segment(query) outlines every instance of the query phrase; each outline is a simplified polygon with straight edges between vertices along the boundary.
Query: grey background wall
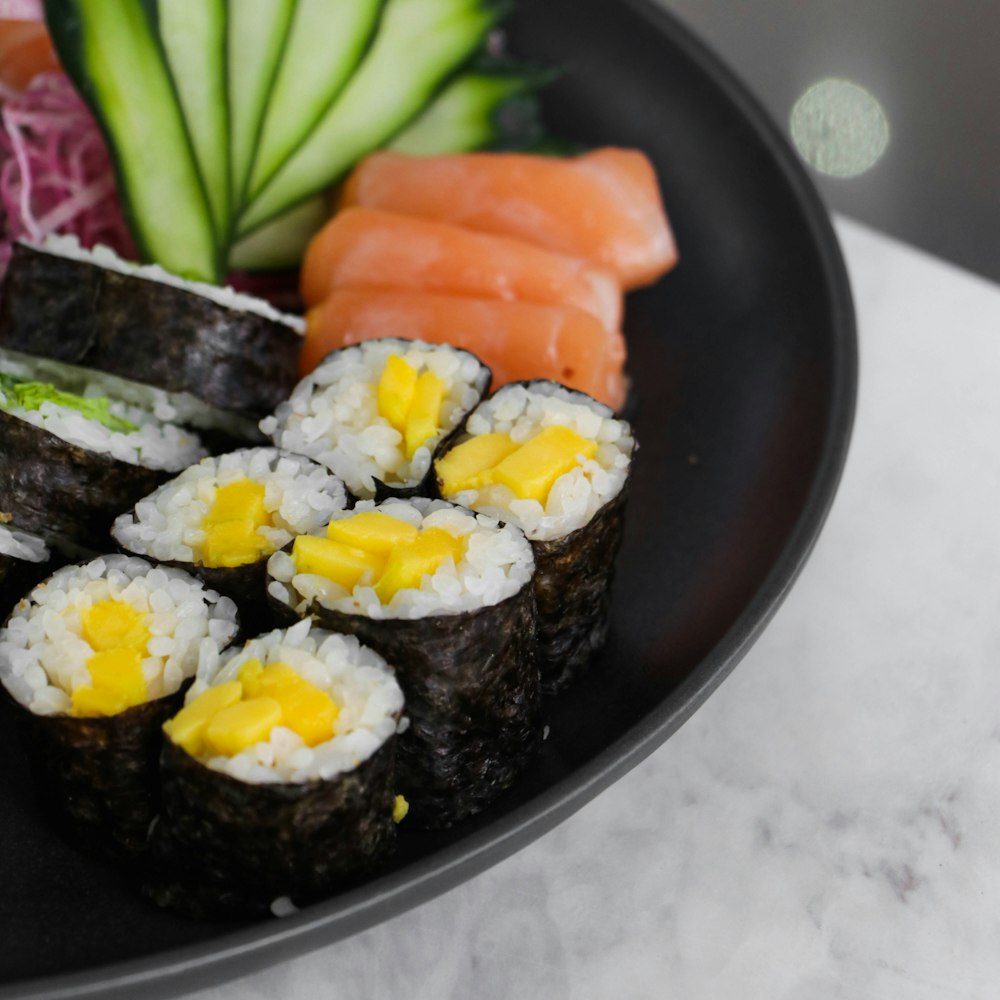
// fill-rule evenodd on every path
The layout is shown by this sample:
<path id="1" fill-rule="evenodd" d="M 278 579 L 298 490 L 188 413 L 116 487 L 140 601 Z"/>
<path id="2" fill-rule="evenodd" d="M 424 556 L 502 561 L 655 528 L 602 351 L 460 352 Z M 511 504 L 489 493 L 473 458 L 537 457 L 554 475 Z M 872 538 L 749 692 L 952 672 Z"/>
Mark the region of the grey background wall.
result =
<path id="1" fill-rule="evenodd" d="M 887 127 L 887 145 L 872 166 L 853 176 L 831 176 L 813 167 L 813 174 L 829 206 L 995 280 L 1000 280 L 1000 0 L 658 0 L 710 44 L 752 88 L 789 135 L 795 103 L 820 80 L 850 81 L 863 91 L 821 88 L 798 110 L 800 141 L 808 155 L 836 168 L 844 155 L 865 161 L 879 113 Z"/>

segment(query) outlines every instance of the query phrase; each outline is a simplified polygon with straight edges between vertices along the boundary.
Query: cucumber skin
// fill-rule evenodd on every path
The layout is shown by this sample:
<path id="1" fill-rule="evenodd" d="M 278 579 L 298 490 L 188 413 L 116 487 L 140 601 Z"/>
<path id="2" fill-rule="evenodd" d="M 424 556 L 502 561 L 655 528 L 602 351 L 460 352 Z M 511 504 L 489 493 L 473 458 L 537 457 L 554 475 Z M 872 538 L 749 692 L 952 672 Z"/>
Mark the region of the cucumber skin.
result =
<path id="1" fill-rule="evenodd" d="M 115 174 L 124 216 L 139 253 L 144 260 L 155 262 L 179 275 L 196 280 L 218 282 L 222 273 L 221 258 L 216 242 L 209 206 L 186 127 L 164 54 L 145 10 L 139 8 L 172 95 L 179 129 L 182 135 L 192 183 L 183 185 L 189 190 L 176 192 L 176 197 L 198 216 L 211 248 L 203 247 L 198 253 L 200 262 L 177 265 L 158 251 L 155 239 L 149 240 L 142 213 L 137 212 L 127 178 L 127 170 L 118 147 L 113 126 L 103 106 L 103 99 L 91 76 L 85 52 L 83 14 L 80 8 L 87 0 L 42 0 L 45 20 L 60 62 L 92 112 L 104 136 Z M 163 210 L 172 211 L 169 205 Z"/>

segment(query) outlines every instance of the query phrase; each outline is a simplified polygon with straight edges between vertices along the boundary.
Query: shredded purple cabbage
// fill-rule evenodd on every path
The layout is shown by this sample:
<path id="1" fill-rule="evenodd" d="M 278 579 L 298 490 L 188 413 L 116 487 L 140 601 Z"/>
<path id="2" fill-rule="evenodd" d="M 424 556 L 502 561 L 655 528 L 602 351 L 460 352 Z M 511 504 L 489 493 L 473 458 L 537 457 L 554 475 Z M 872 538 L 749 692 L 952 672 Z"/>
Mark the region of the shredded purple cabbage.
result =
<path id="1" fill-rule="evenodd" d="M 75 234 L 86 248 L 101 242 L 128 258 L 136 258 L 135 250 L 117 197 L 111 160 L 98 126 L 66 76 L 56 71 L 37 75 L 23 92 L 15 92 L 0 86 L 0 276 L 4 273 L 15 239 L 41 240 L 51 233 Z"/>

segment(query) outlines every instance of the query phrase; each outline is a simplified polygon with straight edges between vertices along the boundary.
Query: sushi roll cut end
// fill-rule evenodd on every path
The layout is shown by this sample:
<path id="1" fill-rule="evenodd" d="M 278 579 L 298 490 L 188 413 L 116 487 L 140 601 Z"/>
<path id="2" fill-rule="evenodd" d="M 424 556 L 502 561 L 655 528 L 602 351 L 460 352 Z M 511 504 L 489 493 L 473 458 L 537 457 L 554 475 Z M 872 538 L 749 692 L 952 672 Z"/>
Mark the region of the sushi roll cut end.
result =
<path id="1" fill-rule="evenodd" d="M 613 500 L 625 487 L 635 443 L 630 427 L 607 408 L 586 395 L 549 382 L 542 381 L 507 385 L 471 413 L 460 441 L 434 462 L 438 491 L 449 500 L 518 524 L 533 542 L 550 541 L 564 537 L 589 523 L 603 505 Z"/>
<path id="2" fill-rule="evenodd" d="M 530 581 L 534 565 L 530 547 L 518 529 L 500 526 L 496 520 L 466 511 L 444 501 L 413 498 L 361 502 L 352 510 L 335 513 L 323 534 L 299 535 L 289 550 L 276 553 L 268 563 L 269 594 L 301 615 L 322 610 L 384 618 L 416 618 L 437 614 L 458 614 L 504 601 Z"/>
<path id="3" fill-rule="evenodd" d="M 332 352 L 295 390 L 289 400 L 259 426 L 280 447 L 313 458 L 342 478 L 353 495 L 366 500 L 387 493 L 418 490 L 429 474 L 433 456 L 445 440 L 460 427 L 468 412 L 480 401 L 490 381 L 490 372 L 472 354 L 446 346 L 385 338 Z"/>
<path id="4" fill-rule="evenodd" d="M 621 541 L 632 457 L 637 445 L 628 422 L 617 419 L 609 408 L 588 396 L 552 382 L 539 380 L 505 386 L 472 412 L 457 443 L 434 462 L 438 491 L 451 501 L 518 525 L 532 542 L 537 568 L 534 580 L 543 682 L 548 691 L 558 691 L 587 664 L 606 639 L 614 560 Z"/>
<path id="5" fill-rule="evenodd" d="M 222 648 L 237 632 L 235 605 L 181 571 L 155 567 L 135 557 L 107 556 L 58 571 L 20 602 L 0 635 L 0 676 L 13 698 L 36 715 L 65 715 L 80 718 L 113 716 L 137 705 L 175 693 L 194 672 L 203 638 Z"/>
<path id="6" fill-rule="evenodd" d="M 41 805 L 58 826 L 65 827 L 79 844 L 103 856 L 130 861 L 145 852 L 148 831 L 158 807 L 157 766 L 163 741 L 160 726 L 176 709 L 184 686 L 193 676 L 201 654 L 211 649 L 216 657 L 238 630 L 234 605 L 187 574 L 126 556 L 106 556 L 59 570 L 20 601 L 0 633 L 0 679 L 12 699 Z"/>
<path id="7" fill-rule="evenodd" d="M 301 533 L 319 528 L 348 502 L 343 483 L 327 469 L 307 458 L 270 448 L 244 449 L 203 459 L 138 502 L 133 509 L 119 516 L 111 529 L 115 539 L 125 550 L 188 570 L 208 585 L 233 599 L 258 631 L 269 620 L 264 582 L 266 558 Z"/>
<path id="8" fill-rule="evenodd" d="M 275 900 L 291 899 L 296 906 L 359 880 L 390 850 L 405 807 L 398 800 L 395 774 L 396 734 L 404 728 L 403 694 L 386 660 L 353 637 L 321 630 L 306 621 L 250 640 L 239 651 L 203 658 L 183 708 L 163 724 L 166 737 L 162 759 L 162 811 L 151 836 L 151 858 L 144 891 L 159 905 L 196 916 L 272 913 Z"/>
<path id="9" fill-rule="evenodd" d="M 277 630 L 251 641 L 220 664 L 213 655 L 203 664 L 182 709 L 164 724 L 164 732 L 172 743 L 209 768 L 246 781 L 262 783 L 295 782 L 329 778 L 363 760 L 396 731 L 404 699 L 385 660 L 353 639 L 313 629 L 307 621 L 287 630 Z"/>

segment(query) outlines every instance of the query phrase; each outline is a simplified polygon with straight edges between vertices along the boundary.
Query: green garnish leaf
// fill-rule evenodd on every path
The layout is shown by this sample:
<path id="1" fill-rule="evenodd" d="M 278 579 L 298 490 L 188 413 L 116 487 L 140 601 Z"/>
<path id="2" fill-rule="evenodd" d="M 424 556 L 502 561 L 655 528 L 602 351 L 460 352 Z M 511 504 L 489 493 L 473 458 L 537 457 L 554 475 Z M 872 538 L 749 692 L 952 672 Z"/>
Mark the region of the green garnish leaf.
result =
<path id="1" fill-rule="evenodd" d="M 78 412 L 88 419 L 95 420 L 112 432 L 128 434 L 138 430 L 138 426 L 125 419 L 112 414 L 109 409 L 109 400 L 106 396 L 86 397 L 60 390 L 51 384 L 23 379 L 8 373 L 0 372 L 0 393 L 4 397 L 0 402 L 0 408 L 7 410 L 15 408 L 30 411 L 39 410 L 45 401 Z"/>

